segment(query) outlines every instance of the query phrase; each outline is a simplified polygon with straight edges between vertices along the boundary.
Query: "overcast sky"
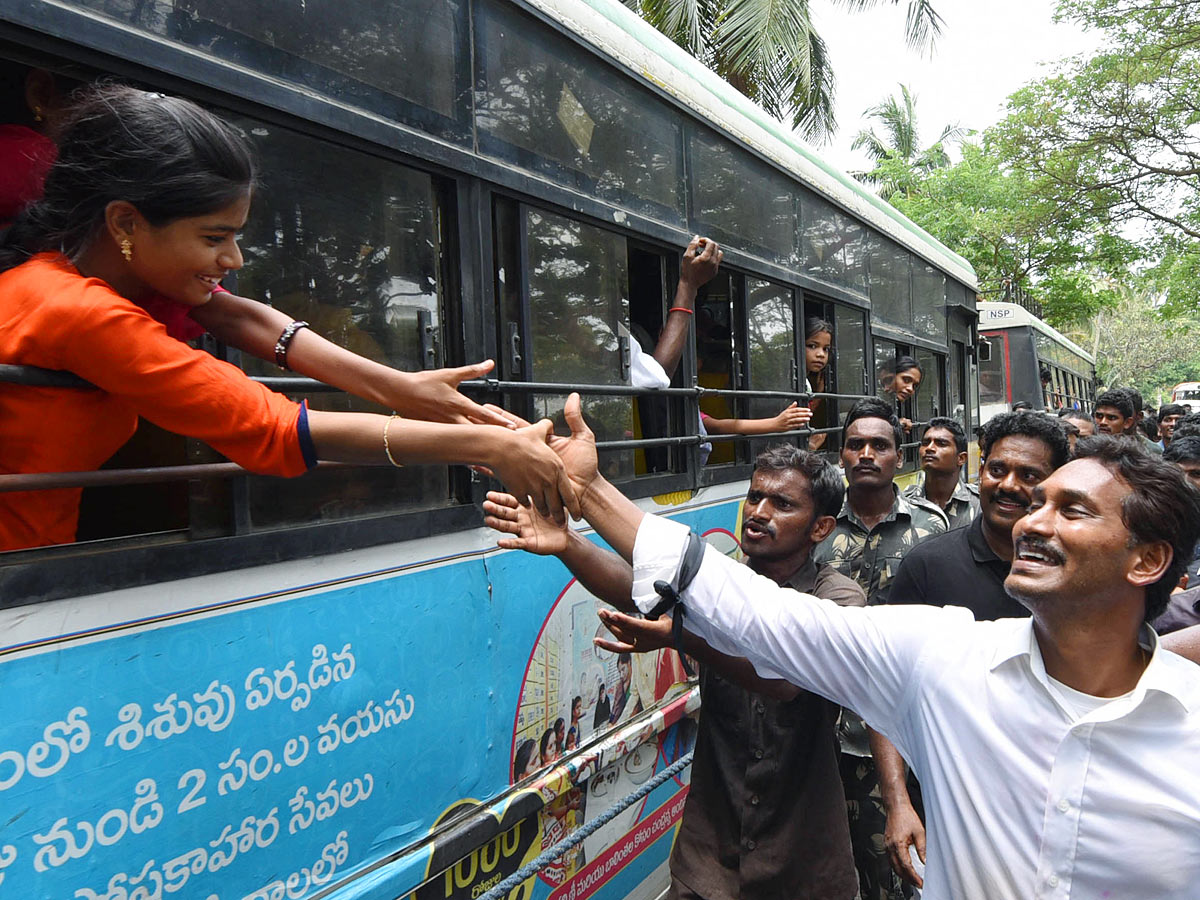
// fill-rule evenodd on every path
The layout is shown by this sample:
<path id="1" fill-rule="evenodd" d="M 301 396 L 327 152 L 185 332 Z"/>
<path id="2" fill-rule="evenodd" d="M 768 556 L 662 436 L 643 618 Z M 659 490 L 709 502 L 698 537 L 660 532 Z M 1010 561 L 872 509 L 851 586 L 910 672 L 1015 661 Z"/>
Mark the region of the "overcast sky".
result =
<path id="1" fill-rule="evenodd" d="M 834 7 L 830 0 L 812 3 L 818 29 L 828 45 L 837 78 L 837 117 L 840 130 L 831 144 L 819 150 L 825 158 L 846 170 L 866 168 L 866 159 L 849 149 L 854 136 L 866 123 L 861 114 L 906 83 L 917 96 L 919 136 L 924 147 L 936 139 L 944 125 L 954 123 L 979 131 L 1002 118 L 1007 95 L 1046 70 L 1046 63 L 1095 47 L 1098 38 L 1071 24 L 1053 22 L 1054 0 L 935 0 L 935 7 L 946 22 L 932 57 L 919 55 L 905 47 L 903 27 L 907 0 L 854 15 Z"/>

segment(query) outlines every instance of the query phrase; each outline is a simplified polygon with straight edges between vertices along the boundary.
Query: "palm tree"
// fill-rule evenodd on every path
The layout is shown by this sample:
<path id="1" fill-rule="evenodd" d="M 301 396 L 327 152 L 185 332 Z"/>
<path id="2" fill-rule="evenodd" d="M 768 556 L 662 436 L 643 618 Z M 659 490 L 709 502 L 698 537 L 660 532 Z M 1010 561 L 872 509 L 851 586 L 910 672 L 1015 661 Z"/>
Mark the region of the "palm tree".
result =
<path id="1" fill-rule="evenodd" d="M 812 26 L 809 0 L 622 0 L 627 5 L 776 118 L 788 121 L 808 139 L 825 143 L 836 129 L 833 108 L 835 80 L 824 42 Z M 906 42 L 915 49 L 928 51 L 941 31 L 942 21 L 929 0 L 907 0 Z M 899 4 L 902 0 L 831 0 L 854 11 L 865 11 L 884 3 Z"/>
<path id="2" fill-rule="evenodd" d="M 853 173 L 859 180 L 876 186 L 881 196 L 887 199 L 910 190 L 919 178 L 952 163 L 945 149 L 949 142 L 961 139 L 966 132 L 957 125 L 945 125 L 936 143 L 921 149 L 915 110 L 916 98 L 906 85 L 900 84 L 900 97 L 893 94 L 881 103 L 865 111 L 864 116 L 882 125 L 885 137 L 880 137 L 873 128 L 860 130 L 851 146 L 852 151 L 862 149 L 875 166 L 871 171 Z"/>

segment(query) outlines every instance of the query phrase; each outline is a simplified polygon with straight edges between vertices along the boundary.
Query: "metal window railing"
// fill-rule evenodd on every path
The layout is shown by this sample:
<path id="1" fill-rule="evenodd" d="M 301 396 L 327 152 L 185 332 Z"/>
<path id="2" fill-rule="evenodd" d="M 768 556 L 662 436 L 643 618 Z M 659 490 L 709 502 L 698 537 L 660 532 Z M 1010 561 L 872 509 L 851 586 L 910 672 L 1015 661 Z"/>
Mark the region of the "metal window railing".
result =
<path id="1" fill-rule="evenodd" d="M 234 463 L 226 462 L 69 472 L 0 474 L 0 493 L 74 488 L 164 483 L 203 479 L 220 479 L 256 474 Z M 774 399 L 803 402 L 813 399 L 863 399 L 870 395 L 752 390 L 715 389 L 699 386 L 657 389 L 627 386 L 574 383 L 506 381 L 488 379 L 463 382 L 460 387 L 472 392 L 566 394 L 576 392 L 587 395 L 670 397 L 692 398 L 698 404 L 701 397 L 714 396 L 738 399 Z M 736 434 L 693 434 L 597 442 L 598 451 L 618 451 L 657 447 L 689 447 L 707 443 L 798 437 L 841 432 L 840 426 L 815 429 L 803 429 L 749 436 Z M 0 368 L 0 383 L 88 390 L 96 390 L 95 386 L 72 373 L 27 366 L 3 364 Z M 311 378 L 288 376 L 259 376 L 251 379 L 277 391 L 289 394 L 341 392 L 341 389 Z M 333 462 L 319 462 L 318 468 L 357 468 L 351 465 Z"/>

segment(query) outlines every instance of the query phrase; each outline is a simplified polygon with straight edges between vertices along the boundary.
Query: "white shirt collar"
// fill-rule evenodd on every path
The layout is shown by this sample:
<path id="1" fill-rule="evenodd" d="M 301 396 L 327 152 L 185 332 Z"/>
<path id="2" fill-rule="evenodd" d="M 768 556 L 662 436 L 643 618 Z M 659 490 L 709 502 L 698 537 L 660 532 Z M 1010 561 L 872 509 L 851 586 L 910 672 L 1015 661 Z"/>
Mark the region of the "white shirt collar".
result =
<path id="1" fill-rule="evenodd" d="M 1186 714 L 1200 709 L 1200 699 L 1173 674 L 1174 665 L 1164 659 L 1164 651 L 1160 651 L 1158 635 L 1147 625 L 1143 625 L 1138 642 L 1150 652 L 1150 660 L 1121 714 L 1140 705 L 1148 693 L 1153 692 L 1169 696 L 1177 702 Z M 1023 621 L 1023 626 L 1003 632 L 994 652 L 990 668 L 993 672 L 1012 659 L 1024 657 L 1034 679 L 1049 689 L 1043 658 L 1033 630 L 1033 619 Z"/>

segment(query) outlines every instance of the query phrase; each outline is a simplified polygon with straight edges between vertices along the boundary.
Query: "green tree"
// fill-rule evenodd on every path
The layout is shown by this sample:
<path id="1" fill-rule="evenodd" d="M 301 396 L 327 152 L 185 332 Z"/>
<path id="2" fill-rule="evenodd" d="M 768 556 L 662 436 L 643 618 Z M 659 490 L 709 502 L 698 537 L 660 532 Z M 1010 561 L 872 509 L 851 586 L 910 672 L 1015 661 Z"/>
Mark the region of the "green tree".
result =
<path id="1" fill-rule="evenodd" d="M 1061 327 L 1087 320 L 1117 300 L 1116 286 L 1128 280 L 1128 268 L 1139 252 L 1129 241 L 1098 225 L 1096 210 L 1079 205 L 1053 181 L 1012 169 L 989 131 L 977 141 L 963 142 L 960 162 L 914 176 L 906 191 L 891 196 L 893 205 L 970 262 L 978 275 L 982 295 L 989 299 L 1001 299 L 1020 290 L 1041 305 L 1045 319 Z M 885 161 L 884 167 L 897 164 L 895 159 Z"/>
<path id="2" fill-rule="evenodd" d="M 1063 196 L 1086 208 L 1102 208 L 1107 227 L 1135 233 L 1150 257 L 1161 260 L 1154 277 L 1173 307 L 1195 308 L 1190 296 L 1200 274 L 1200 93 L 1200 4 L 1192 0 L 1062 0 L 1058 14 L 1101 32 L 1105 43 L 1098 52 L 1064 61 L 1051 75 L 1030 84 L 1011 97 L 1008 117 L 997 128 L 997 137 L 1007 146 L 1009 164 L 1034 178 L 1052 181 Z"/>
<path id="3" fill-rule="evenodd" d="M 626 4 L 775 117 L 788 121 L 808 139 L 825 142 L 836 130 L 833 108 L 835 77 L 824 43 L 813 25 L 809 0 L 622 0 Z M 905 35 L 909 46 L 923 50 L 931 48 L 943 25 L 930 0 L 908 0 Z M 902 0 L 834 0 L 854 11 L 870 10 L 885 2 L 897 6 Z"/>
<path id="4" fill-rule="evenodd" d="M 960 140 L 966 132 L 956 125 L 945 125 L 936 143 L 921 149 L 916 113 L 916 98 L 905 84 L 900 84 L 900 96 L 892 95 L 863 114 L 881 126 L 884 136 L 879 136 L 873 127 L 859 131 L 851 146 L 852 150 L 863 150 L 874 165 L 872 170 L 855 174 L 856 178 L 877 187 L 881 196 L 890 200 L 894 195 L 909 192 L 920 179 L 937 169 L 949 166 L 951 161 L 945 147 L 951 142 Z"/>

